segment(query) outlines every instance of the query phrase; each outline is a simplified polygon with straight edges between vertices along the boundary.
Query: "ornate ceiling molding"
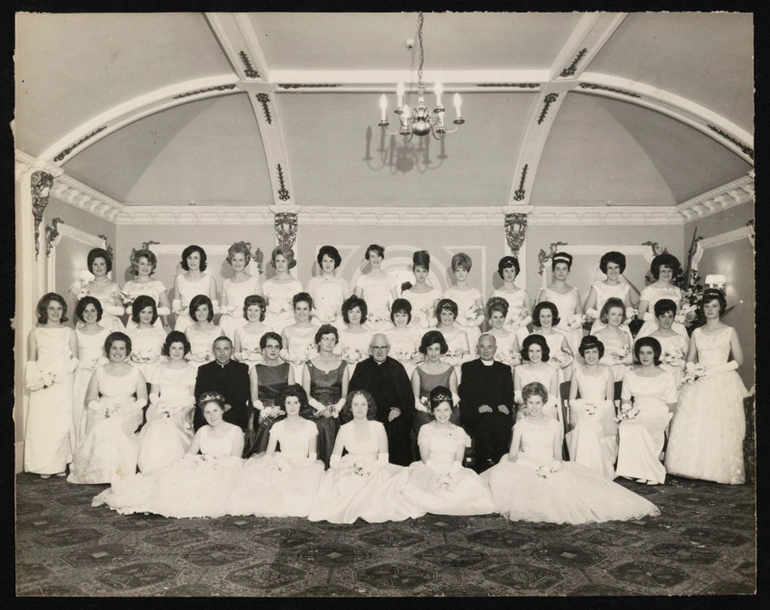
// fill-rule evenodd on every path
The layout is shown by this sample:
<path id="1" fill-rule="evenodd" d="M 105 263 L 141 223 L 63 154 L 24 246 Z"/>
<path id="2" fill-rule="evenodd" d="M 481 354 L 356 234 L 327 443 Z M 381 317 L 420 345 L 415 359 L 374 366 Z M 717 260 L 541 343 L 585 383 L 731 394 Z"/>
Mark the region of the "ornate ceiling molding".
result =
<path id="1" fill-rule="evenodd" d="M 209 12 L 204 15 L 228 59 L 233 70 L 242 82 L 267 82 L 269 78 L 269 72 L 265 58 L 249 20 L 248 16 L 241 13 L 215 13 Z"/>
<path id="2" fill-rule="evenodd" d="M 585 70 L 626 17 L 627 13 L 589 13 L 582 16 L 580 20 L 553 63 L 550 72 L 552 81 L 564 79 L 573 80 L 580 77 L 581 73 Z"/>
<path id="3" fill-rule="evenodd" d="M 20 181 L 25 173 L 31 171 L 43 171 L 52 175 L 56 179 L 63 174 L 62 168 L 52 163 L 32 156 L 16 148 L 14 151 L 15 164 L 14 173 L 16 181 Z"/>
<path id="4" fill-rule="evenodd" d="M 56 180 L 51 190 L 51 195 L 63 202 L 114 223 L 126 206 L 62 173 Z"/>
<path id="5" fill-rule="evenodd" d="M 703 239 L 698 242 L 701 248 L 705 249 L 745 239 L 750 242 L 753 234 L 753 229 L 748 226 L 740 228 Z"/>
<path id="6" fill-rule="evenodd" d="M 755 193 L 754 178 L 751 174 L 703 194 L 675 206 L 676 211 L 682 215 L 686 222 L 705 217 L 748 202 L 754 202 Z"/>

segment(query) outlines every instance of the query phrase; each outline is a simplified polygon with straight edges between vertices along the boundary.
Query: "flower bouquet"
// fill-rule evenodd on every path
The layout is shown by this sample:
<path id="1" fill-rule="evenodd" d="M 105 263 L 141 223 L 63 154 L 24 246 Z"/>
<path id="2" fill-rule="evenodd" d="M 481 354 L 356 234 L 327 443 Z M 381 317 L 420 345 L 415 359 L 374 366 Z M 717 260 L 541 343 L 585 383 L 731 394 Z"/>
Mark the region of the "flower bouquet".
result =
<path id="1" fill-rule="evenodd" d="M 130 294 L 124 290 L 120 292 L 118 296 L 121 300 L 123 304 L 127 309 L 127 313 L 130 313 L 129 309 L 132 305 L 137 295 Z"/>
<path id="2" fill-rule="evenodd" d="M 374 475 L 374 470 L 373 466 L 375 462 L 371 460 L 365 459 L 360 456 L 355 456 L 351 454 L 346 454 L 340 461 L 340 469 L 360 477 L 368 477 Z"/>
<path id="3" fill-rule="evenodd" d="M 183 305 L 179 299 L 175 299 L 172 303 L 172 310 L 174 314 L 178 316 L 182 315 L 189 314 L 189 306 Z"/>
<path id="4" fill-rule="evenodd" d="M 688 362 L 685 366 L 685 373 L 681 380 L 681 384 L 687 383 L 691 385 L 695 383 L 699 379 L 706 375 L 705 365 Z"/>
<path id="5" fill-rule="evenodd" d="M 549 358 L 547 362 L 548 364 L 557 368 L 561 368 L 565 366 L 571 362 L 571 358 L 569 354 L 561 350 L 553 350 L 550 354 Z"/>
<path id="6" fill-rule="evenodd" d="M 131 362 L 138 364 L 147 364 L 158 363 L 160 360 L 160 354 L 156 350 L 149 348 L 144 348 L 146 349 L 135 350 L 131 352 L 130 357 Z"/>
<path id="7" fill-rule="evenodd" d="M 519 366 L 521 363 L 520 355 L 512 350 L 502 350 L 496 352 L 494 358 L 497 361 L 512 367 Z"/>
<path id="8" fill-rule="evenodd" d="M 160 399 L 155 403 L 158 414 L 165 418 L 169 418 L 179 412 L 194 406 L 194 397 L 190 395 L 186 397 L 166 400 Z"/>
<path id="9" fill-rule="evenodd" d="M 220 305 L 217 309 L 216 313 L 238 317 L 234 315 L 238 312 L 242 312 L 242 307 L 235 305 Z"/>
<path id="10" fill-rule="evenodd" d="M 429 397 L 427 394 L 423 394 L 419 400 L 419 406 L 415 405 L 416 409 L 417 409 L 426 413 L 430 413 L 430 406 Z"/>
<path id="11" fill-rule="evenodd" d="M 90 360 L 81 362 L 79 365 L 81 369 L 89 370 L 92 374 L 97 369 L 109 363 L 109 361 L 106 357 L 100 356 Z"/>
<path id="12" fill-rule="evenodd" d="M 484 314 L 482 309 L 475 304 L 471 304 L 468 308 L 461 312 L 457 320 L 460 325 L 466 327 L 479 326 L 484 320 Z"/>
<path id="13" fill-rule="evenodd" d="M 50 387 L 54 384 L 54 378 L 53 373 L 49 370 L 44 370 L 38 366 L 37 362 L 29 361 L 26 366 L 25 375 L 26 386 L 31 392 Z"/>
<path id="14" fill-rule="evenodd" d="M 458 366 L 462 363 L 463 359 L 463 351 L 460 347 L 449 350 L 447 353 L 440 356 L 440 361 L 453 366 Z"/>
<path id="15" fill-rule="evenodd" d="M 213 360 L 213 356 L 210 349 L 206 351 L 202 350 L 191 350 L 185 357 L 188 361 L 197 363 L 204 364 Z"/>
<path id="16" fill-rule="evenodd" d="M 281 349 L 279 353 L 282 358 L 286 361 L 299 366 L 310 360 L 318 354 L 317 347 L 312 343 L 308 343 L 301 347 L 291 350 Z"/>
<path id="17" fill-rule="evenodd" d="M 260 364 L 264 361 L 264 357 L 260 348 L 258 347 L 250 348 L 241 346 L 241 355 L 240 359 L 247 362 Z"/>
<path id="18" fill-rule="evenodd" d="M 401 347 L 396 348 L 391 348 L 390 356 L 402 363 L 406 363 L 412 361 L 417 350 L 410 350 L 409 348 Z"/>
<path id="19" fill-rule="evenodd" d="M 89 295 L 88 289 L 84 287 L 84 281 L 79 279 L 72 284 L 69 289 L 69 293 L 75 300 L 79 301 L 84 297 Z"/>
<path id="20" fill-rule="evenodd" d="M 286 413 L 278 406 L 273 405 L 271 406 L 264 406 L 259 413 L 259 423 L 265 423 L 269 421 L 273 421 Z"/>
<path id="21" fill-rule="evenodd" d="M 427 329 L 435 326 L 434 312 L 431 305 L 426 305 L 421 308 L 412 311 L 412 316 L 411 325 L 421 329 Z"/>
<path id="22" fill-rule="evenodd" d="M 270 300 L 269 304 L 267 305 L 266 312 L 273 315 L 279 315 L 284 314 L 292 310 L 292 305 L 291 300 L 288 300 L 275 298 Z"/>
<path id="23" fill-rule="evenodd" d="M 581 329 L 583 325 L 583 314 L 570 314 L 569 316 L 565 316 L 564 324 L 567 330 L 571 331 L 574 330 Z"/>
<path id="24" fill-rule="evenodd" d="M 313 316 L 322 324 L 332 324 L 336 322 L 341 312 L 340 307 L 326 305 L 313 310 Z"/>
<path id="25" fill-rule="evenodd" d="M 685 359 L 686 354 L 683 349 L 678 349 L 671 351 L 665 350 L 661 357 L 662 363 L 675 368 L 683 368 L 686 366 Z"/>
<path id="26" fill-rule="evenodd" d="M 541 465 L 536 468 L 536 473 L 539 477 L 543 478 L 547 478 L 560 469 L 562 464 L 560 460 L 554 460 L 551 464 L 545 465 Z"/>
<path id="27" fill-rule="evenodd" d="M 606 351 L 605 355 L 609 357 L 614 365 L 626 363 L 627 358 L 631 355 L 631 348 L 627 345 L 625 345 L 621 348 Z"/>
<path id="28" fill-rule="evenodd" d="M 353 348 L 348 346 L 342 349 L 341 358 L 349 364 L 353 365 L 358 363 L 362 361 L 368 357 L 368 355 L 357 348 Z"/>
<path id="29" fill-rule="evenodd" d="M 572 408 L 583 416 L 592 417 L 598 412 L 598 405 L 594 401 L 580 398 L 570 400 L 570 404 Z"/>
<path id="30" fill-rule="evenodd" d="M 683 304 L 681 308 L 677 312 L 675 316 L 675 322 L 682 324 L 688 327 L 696 320 L 698 312 L 699 306 L 695 304 Z"/>
<path id="31" fill-rule="evenodd" d="M 378 310 L 369 312 L 366 319 L 366 326 L 371 330 L 379 330 L 389 325 L 391 321 L 389 315 L 389 311 L 380 309 Z"/>
<path id="32" fill-rule="evenodd" d="M 514 332 L 527 324 L 531 321 L 531 317 L 524 308 L 520 308 L 509 309 L 503 328 L 510 332 Z"/>
<path id="33" fill-rule="evenodd" d="M 616 419 L 617 422 L 621 422 L 624 420 L 630 420 L 636 418 L 640 412 L 640 408 L 634 403 L 623 403 L 621 406 Z"/>
<path id="34" fill-rule="evenodd" d="M 459 481 L 459 477 L 454 476 L 452 472 L 447 472 L 439 475 L 436 480 L 437 487 L 442 491 L 447 492 L 453 492 L 455 489 Z"/>

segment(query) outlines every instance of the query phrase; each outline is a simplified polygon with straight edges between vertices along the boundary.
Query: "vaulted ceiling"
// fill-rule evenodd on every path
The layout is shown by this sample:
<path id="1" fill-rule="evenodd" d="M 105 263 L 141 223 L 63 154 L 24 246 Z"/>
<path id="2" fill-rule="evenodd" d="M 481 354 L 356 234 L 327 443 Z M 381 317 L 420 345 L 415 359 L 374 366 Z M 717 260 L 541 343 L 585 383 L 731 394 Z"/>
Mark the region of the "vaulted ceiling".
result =
<path id="1" fill-rule="evenodd" d="M 450 96 L 461 93 L 464 125 L 441 140 L 384 135 L 379 125 L 379 96 L 388 94 L 390 130 L 394 130 L 395 83 L 407 83 L 406 103 L 416 106 L 417 45 L 410 50 L 404 41 L 417 38 L 417 13 L 196 13 L 106 14 L 21 14 L 17 15 L 15 147 L 27 155 L 60 166 L 66 175 L 127 206 L 191 205 L 410 206 L 672 206 L 746 175 L 753 166 L 753 16 L 741 13 L 426 13 L 424 20 L 424 77 L 430 93 L 437 79 L 444 84 L 448 120 L 455 118 Z"/>

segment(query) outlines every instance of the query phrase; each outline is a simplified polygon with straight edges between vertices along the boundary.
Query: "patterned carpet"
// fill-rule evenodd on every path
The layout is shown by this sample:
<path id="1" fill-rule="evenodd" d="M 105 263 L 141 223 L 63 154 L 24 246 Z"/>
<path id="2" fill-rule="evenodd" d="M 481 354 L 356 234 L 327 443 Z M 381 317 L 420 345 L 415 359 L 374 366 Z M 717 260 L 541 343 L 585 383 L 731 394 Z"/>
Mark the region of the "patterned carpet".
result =
<path id="1" fill-rule="evenodd" d="M 91 508 L 91 498 L 106 486 L 77 486 L 55 478 L 43 480 L 33 475 L 17 474 L 16 587 L 18 596 L 299 596 L 530 596 L 752 594 L 756 588 L 755 502 L 753 485 L 727 486 L 669 477 L 666 486 L 648 487 L 622 482 L 658 505 L 663 515 L 634 522 L 571 526 L 510 522 L 499 516 L 457 517 L 429 516 L 401 523 L 334 525 L 298 519 L 233 518 L 177 520 L 148 515 L 121 516 L 105 507 Z"/>

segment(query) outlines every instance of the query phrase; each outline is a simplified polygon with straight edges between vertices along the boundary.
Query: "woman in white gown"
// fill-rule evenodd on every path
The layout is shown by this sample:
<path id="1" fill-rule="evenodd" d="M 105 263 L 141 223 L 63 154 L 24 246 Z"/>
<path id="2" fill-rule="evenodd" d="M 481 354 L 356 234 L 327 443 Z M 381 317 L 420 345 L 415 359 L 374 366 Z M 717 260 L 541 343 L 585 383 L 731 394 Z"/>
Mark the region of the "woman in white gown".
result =
<path id="1" fill-rule="evenodd" d="M 621 407 L 619 413 L 619 445 L 616 474 L 650 486 L 665 483 L 666 470 L 660 460 L 660 454 L 663 448 L 666 430 L 677 402 L 677 393 L 673 375 L 659 367 L 661 351 L 660 343 L 652 337 L 645 337 L 636 341 L 634 348 L 635 356 L 642 365 L 627 372 L 623 383 Z"/>
<path id="2" fill-rule="evenodd" d="M 277 246 L 271 253 L 271 264 L 275 270 L 275 275 L 263 283 L 263 293 L 267 301 L 267 307 L 266 324 L 275 332 L 282 334 L 284 328 L 295 323 L 293 297 L 303 291 L 302 284 L 290 274 L 290 270 L 296 266 L 293 249 L 281 246 Z"/>
<path id="3" fill-rule="evenodd" d="M 25 368 L 25 381 L 29 394 L 28 413 L 25 426 L 24 471 L 35 473 L 46 479 L 53 475 L 64 477 L 67 465 L 72 459 L 71 433 L 73 425 L 73 373 L 78 363 L 74 356 L 78 351 L 75 333 L 71 327 L 61 324 L 68 320 L 66 316 L 67 306 L 63 298 L 55 293 L 46 293 L 37 304 L 38 326 L 30 331 L 28 339 L 29 360 Z"/>
<path id="4" fill-rule="evenodd" d="M 603 305 L 599 319 L 603 326 L 595 335 L 604 345 L 604 353 L 600 362 L 611 369 L 615 382 L 622 382 L 627 372 L 633 363 L 633 339 L 626 323 L 626 310 L 621 300 L 611 296 Z"/>
<path id="5" fill-rule="evenodd" d="M 571 269 L 573 256 L 565 252 L 557 252 L 552 259 L 552 271 L 553 281 L 548 287 L 541 290 L 536 299 L 536 303 L 547 301 L 552 303 L 557 307 L 559 314 L 559 321 L 554 324 L 567 337 L 569 346 L 574 354 L 582 338 L 582 319 L 583 309 L 579 293 L 577 288 L 570 286 L 566 281 Z M 533 314 L 536 322 L 537 317 Z"/>
<path id="6" fill-rule="evenodd" d="M 569 381 L 574 367 L 574 352 L 567 335 L 558 326 L 561 322 L 558 308 L 555 304 L 548 301 L 541 301 L 533 309 L 533 329 L 532 334 L 541 335 L 546 339 L 550 349 L 549 365 L 553 366 L 559 372 L 559 383 Z"/>
<path id="7" fill-rule="evenodd" d="M 78 366 L 74 374 L 73 405 L 73 432 L 71 442 L 73 450 L 84 431 L 85 425 L 85 397 L 89 382 L 94 371 L 108 362 L 104 354 L 104 343 L 111 331 L 99 324 L 102 317 L 102 306 L 99 300 L 94 297 L 86 296 L 79 300 L 76 305 L 75 312 L 76 318 L 83 324 L 80 328 L 76 328 Z"/>
<path id="8" fill-rule="evenodd" d="M 263 335 L 273 330 L 264 322 L 266 315 L 266 301 L 262 295 L 251 295 L 244 298 L 243 308 L 246 324 L 238 328 L 235 332 L 233 359 L 245 363 L 251 368 L 264 362 L 264 356 L 261 345 Z"/>
<path id="9" fill-rule="evenodd" d="M 608 299 L 613 298 L 620 299 L 626 309 L 632 307 L 631 297 L 632 291 L 630 284 L 620 279 L 626 267 L 626 257 L 621 252 L 610 251 L 601 256 L 599 268 L 606 276 L 604 280 L 594 282 L 591 287 L 584 303 L 585 314 L 591 314 L 595 317 L 589 334 L 596 336 L 597 332 L 606 325 L 599 318 L 599 313 Z"/>
<path id="10" fill-rule="evenodd" d="M 112 483 L 112 487 L 97 495 L 92 501 L 92 507 L 104 504 L 122 514 L 149 513 L 178 518 L 220 517 L 230 513 L 231 497 L 239 474 L 242 468 L 243 434 L 241 428 L 223 420 L 225 397 L 216 392 L 205 392 L 199 399 L 199 406 L 207 423 L 198 430 L 184 457 L 163 468 L 139 474 Z"/>
<path id="11" fill-rule="evenodd" d="M 404 500 L 421 511 L 443 515 L 479 515 L 497 512 L 489 490 L 475 471 L 463 467 L 464 451 L 471 443 L 471 439 L 462 428 L 449 422 L 453 409 L 453 402 L 448 388 L 439 386 L 432 390 L 430 397 L 430 408 L 435 420 L 421 427 L 418 438 L 421 460 L 409 465 L 409 480 L 402 490 Z"/>
<path id="12" fill-rule="evenodd" d="M 409 281 L 402 284 L 401 298 L 408 300 L 412 306 L 412 319 L 411 324 L 415 327 L 425 331 L 436 326 L 437 322 L 435 312 L 438 302 L 442 296 L 440 289 L 434 287 L 426 282 L 430 268 L 430 256 L 427 250 L 420 250 L 413 253 L 413 273 L 415 277 L 415 282 L 413 286 Z"/>
<path id="13" fill-rule="evenodd" d="M 658 328 L 650 336 L 658 340 L 661 345 L 662 351 L 660 367 L 674 375 L 677 389 L 681 391 L 690 341 L 672 329 L 677 310 L 676 304 L 671 299 L 660 299 L 655 303 L 654 310 Z"/>
<path id="14" fill-rule="evenodd" d="M 320 271 L 320 275 L 312 277 L 308 284 L 307 291 L 313 299 L 315 307 L 313 313 L 313 321 L 317 324 L 332 324 L 338 328 L 342 328 L 342 308 L 344 301 L 352 294 L 347 279 L 336 276 L 336 270 L 341 263 L 341 257 L 337 249 L 330 245 L 324 245 L 318 250 L 317 261 Z"/>
<path id="15" fill-rule="evenodd" d="M 726 297 L 717 289 L 706 289 L 702 303 L 706 324 L 693 330 L 687 362 L 703 366 L 706 374 L 691 383 L 686 383 L 681 392 L 677 411 L 673 419 L 665 461 L 667 472 L 676 475 L 730 484 L 742 484 L 745 478 L 744 469 L 743 442 L 745 431 L 744 399 L 748 393 L 736 370 L 743 362 L 743 354 L 735 329 L 721 322 L 720 318 L 726 309 Z"/>
<path id="16" fill-rule="evenodd" d="M 186 357 L 195 368 L 214 360 L 213 347 L 214 341 L 219 337 L 224 336 L 222 329 L 213 323 L 214 313 L 214 306 L 210 298 L 205 295 L 197 295 L 190 300 L 189 312 L 190 318 L 195 321 L 185 328 L 184 332 L 190 344 L 190 350 Z"/>
<path id="17" fill-rule="evenodd" d="M 234 271 L 232 276 L 223 280 L 222 291 L 220 297 L 220 310 L 222 314 L 219 321 L 219 325 L 222 329 L 225 335 L 234 341 L 237 329 L 245 325 L 247 321 L 244 315 L 244 301 L 248 296 L 261 294 L 262 290 L 259 276 L 253 276 L 245 271 L 251 260 L 250 248 L 245 242 L 239 241 L 231 245 L 228 249 L 228 255 L 226 259 Z"/>
<path id="18" fill-rule="evenodd" d="M 131 319 L 134 323 L 133 327 L 128 327 L 126 331 L 132 342 L 132 349 L 129 362 L 140 369 L 144 378 L 148 380 L 152 370 L 162 361 L 163 346 L 166 339 L 166 330 L 155 325 L 158 315 L 155 301 L 150 296 L 140 295 L 133 301 Z"/>
<path id="19" fill-rule="evenodd" d="M 95 371 L 90 381 L 86 397 L 87 409 L 85 434 L 78 443 L 70 469 L 69 483 L 90 484 L 110 483 L 121 478 L 133 475 L 136 471 L 138 451 L 138 443 L 135 432 L 142 422 L 143 410 L 148 398 L 146 382 L 139 369 L 128 363 L 132 347 L 130 338 L 122 332 L 113 332 L 106 338 L 104 350 L 110 362 Z"/>
<path id="20" fill-rule="evenodd" d="M 570 431 L 565 435 L 571 461 L 578 463 L 599 473 L 611 480 L 615 477 L 614 465 L 618 453 L 617 435 L 618 429 L 613 399 L 614 391 L 614 382 L 611 370 L 599 362 L 605 350 L 603 343 L 591 334 L 583 338 L 578 349 L 584 361 L 583 365 L 576 367 L 571 379 L 569 403 L 570 411 L 569 423 Z"/>
<path id="21" fill-rule="evenodd" d="M 448 347 L 447 352 L 441 356 L 442 361 L 454 367 L 458 381 L 461 381 L 461 364 L 472 360 L 468 334 L 461 326 L 456 323 L 458 311 L 458 306 L 453 300 L 444 298 L 439 301 L 435 314 L 438 321 L 436 328 L 443 335 Z"/>
<path id="22" fill-rule="evenodd" d="M 408 377 L 411 377 L 417 365 L 424 361 L 424 356 L 419 350 L 423 331 L 410 325 L 412 307 L 410 302 L 405 299 L 399 298 L 393 301 L 390 315 L 393 326 L 386 334 L 391 344 L 389 356 L 399 361 L 404 367 Z"/>
<path id="23" fill-rule="evenodd" d="M 318 432 L 316 425 L 300 416 L 300 410 L 307 407 L 307 395 L 301 386 L 294 384 L 286 387 L 279 393 L 277 404 L 286 412 L 286 418 L 273 424 L 270 430 L 268 446 L 265 453 L 254 456 L 247 460 L 235 486 L 231 499 L 230 514 L 282 517 L 306 517 L 309 513 L 324 471 L 323 462 L 317 459 L 316 446 Z"/>
<path id="24" fill-rule="evenodd" d="M 544 413 L 562 423 L 562 417 L 561 410 L 559 406 L 559 395 L 558 370 L 548 364 L 552 352 L 544 336 L 532 334 L 524 339 L 520 355 L 523 363 L 514 369 L 514 401 L 517 406 L 516 421 L 520 419 L 526 412 L 522 391 L 523 387 L 535 381 L 541 383 L 546 389 L 548 393 L 548 399 L 544 407 Z"/>
<path id="25" fill-rule="evenodd" d="M 369 272 L 360 274 L 355 284 L 354 293 L 357 297 L 362 298 L 366 301 L 368 309 L 365 325 L 368 330 L 374 332 L 387 330 L 390 326 L 390 306 L 397 297 L 397 280 L 381 268 L 385 255 L 385 251 L 383 247 L 377 244 L 370 244 L 366 250 L 365 257 L 369 264 L 370 268 Z"/>
<path id="26" fill-rule="evenodd" d="M 535 381 L 522 389 L 528 415 L 515 424 L 510 451 L 499 463 L 482 474 L 482 478 L 488 484 L 501 515 L 513 521 L 526 521 L 576 524 L 638 519 L 647 516 L 658 516 L 660 512 L 655 505 L 579 463 L 561 461 L 563 434 L 561 426 L 542 411 L 548 396 L 545 387 Z"/>
<path id="27" fill-rule="evenodd" d="M 207 256 L 202 247 L 195 245 L 190 245 L 183 250 L 181 264 L 183 272 L 175 276 L 174 284 L 172 292 L 172 308 L 176 316 L 174 330 L 183 331 L 195 321 L 190 312 L 190 304 L 195 295 L 205 295 L 212 301 L 212 311 L 218 308 L 216 280 L 204 272 L 207 267 Z"/>
<path id="28" fill-rule="evenodd" d="M 650 270 L 651 274 L 656 281 L 643 288 L 640 297 L 638 307 L 638 318 L 645 320 L 637 334 L 636 339 L 651 335 L 658 327 L 654 312 L 655 303 L 662 298 L 673 300 L 681 314 L 683 297 L 681 289 L 674 285 L 674 281 L 681 271 L 681 265 L 677 258 L 670 254 L 664 253 L 657 256 L 652 260 Z M 688 339 L 687 331 L 683 323 L 676 320 L 671 329 Z"/>
<path id="29" fill-rule="evenodd" d="M 456 303 L 458 310 L 456 317 L 456 322 L 465 332 L 467 336 L 470 350 L 470 359 L 477 359 L 476 348 L 481 333 L 480 328 L 484 321 L 484 313 L 482 296 L 479 290 L 469 285 L 468 276 L 472 266 L 472 260 L 469 255 L 461 252 L 452 256 L 451 265 L 455 279 L 455 284 L 444 293 L 443 297 Z"/>
<path id="30" fill-rule="evenodd" d="M 193 439 L 193 413 L 195 406 L 194 388 L 197 370 L 186 361 L 184 357 L 191 347 L 184 333 L 173 331 L 167 336 L 162 350 L 168 361 L 152 368 L 147 379 L 151 386 L 149 396 L 150 404 L 146 412 L 146 422 L 139 433 L 139 450 L 137 462 L 140 472 L 147 472 L 167 466 L 184 456 Z"/>
<path id="31" fill-rule="evenodd" d="M 84 296 L 92 296 L 100 300 L 103 310 L 102 325 L 112 331 L 123 331 L 124 327 L 119 317 L 125 313 L 120 287 L 108 277 L 112 269 L 112 260 L 108 252 L 101 248 L 94 248 L 87 254 L 87 261 L 88 269 L 94 276 L 92 280 L 81 285 L 74 295 L 76 300 L 80 300 Z M 78 287 L 78 282 L 71 289 Z"/>
<path id="32" fill-rule="evenodd" d="M 530 298 L 526 290 L 515 287 L 515 281 L 520 272 L 520 264 L 517 258 L 512 256 L 505 256 L 498 261 L 498 273 L 504 282 L 502 288 L 493 290 L 491 298 L 497 297 L 505 299 L 508 304 L 507 316 L 504 328 L 508 331 L 515 333 L 520 344 L 528 333 L 527 327 L 532 321 L 532 306 Z"/>
<path id="33" fill-rule="evenodd" d="M 282 337 L 283 349 L 280 356 L 292 365 L 295 380 L 301 380 L 306 362 L 315 357 L 319 353 L 315 339 L 316 333 L 320 327 L 311 320 L 311 312 L 313 308 L 313 299 L 307 292 L 300 292 L 292 297 L 292 303 L 295 322 L 283 328 Z"/>
<path id="34" fill-rule="evenodd" d="M 362 325 L 366 319 L 368 311 L 367 303 L 359 297 L 352 295 L 342 303 L 342 319 L 346 326 L 339 328 L 339 342 L 337 347 L 342 359 L 348 363 L 348 376 L 352 377 L 357 364 L 369 357 L 369 344 L 373 333 Z"/>
<path id="35" fill-rule="evenodd" d="M 136 298 L 141 295 L 151 296 L 156 304 L 159 317 L 154 324 L 168 332 L 172 329 L 168 323 L 168 316 L 171 312 L 167 289 L 162 282 L 151 277 L 157 266 L 157 257 L 150 249 L 140 249 L 132 252 L 130 273 L 137 278 L 127 281 L 123 288 L 122 295 L 126 309 L 126 314 L 131 315 L 131 306 Z M 135 324 L 129 317 L 126 327 L 129 331 Z"/>
<path id="36" fill-rule="evenodd" d="M 497 346 L 494 359 L 513 368 L 521 364 L 521 357 L 518 337 L 516 332 L 507 329 L 506 324 L 509 305 L 503 297 L 491 297 L 488 301 L 486 306 L 487 316 L 490 326 L 489 334 L 495 337 Z M 524 339 L 527 335 L 526 327 L 524 327 Z"/>
<path id="37" fill-rule="evenodd" d="M 378 523 L 388 521 L 400 521 L 421 516 L 425 513 L 408 503 L 401 493 L 409 478 L 409 468 L 389 463 L 388 445 L 384 425 L 376 420 L 376 405 L 371 395 L 363 390 L 349 393 L 343 408 L 351 421 L 341 427 L 336 439 L 329 469 L 325 473 L 308 517 L 310 521 L 328 521 L 334 523 L 353 523 L 359 518 L 370 523 Z"/>

